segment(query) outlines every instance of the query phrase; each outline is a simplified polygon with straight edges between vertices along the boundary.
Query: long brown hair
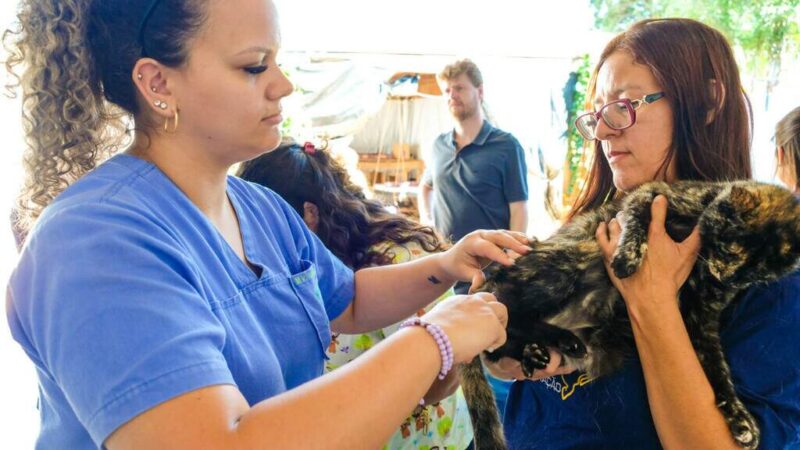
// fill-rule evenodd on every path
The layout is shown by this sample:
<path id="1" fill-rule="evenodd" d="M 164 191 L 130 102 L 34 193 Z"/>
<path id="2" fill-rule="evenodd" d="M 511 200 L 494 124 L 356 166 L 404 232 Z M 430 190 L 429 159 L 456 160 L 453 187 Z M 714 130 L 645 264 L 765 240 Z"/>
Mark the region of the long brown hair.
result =
<path id="1" fill-rule="evenodd" d="M 800 168 L 800 106 L 791 111 L 778 122 L 776 126 L 775 136 L 776 152 L 778 147 L 784 148 L 784 164 L 788 165 L 792 175 L 796 181 L 794 188 L 800 187 L 800 177 L 798 177 L 798 168 Z"/>
<path id="2" fill-rule="evenodd" d="M 677 179 L 718 181 L 750 178 L 752 173 L 750 155 L 752 132 L 752 117 L 749 100 L 743 90 L 737 65 L 731 48 L 725 37 L 713 28 L 691 19 L 650 19 L 638 22 L 611 40 L 605 48 L 593 72 L 588 89 L 587 101 L 591 102 L 595 95 L 598 72 L 608 58 L 614 53 L 620 51 L 628 52 L 636 62 L 648 66 L 666 95 L 664 100 L 670 102 L 673 113 L 672 144 L 659 171 L 663 175 L 674 157 Z M 569 214 L 569 219 L 581 213 L 595 208 L 618 193 L 613 183 L 612 172 L 603 152 L 601 143 L 598 139 L 594 144 L 593 161 L 585 184 Z"/>
<path id="3" fill-rule="evenodd" d="M 243 164 L 237 174 L 242 178 L 270 188 L 282 197 L 303 217 L 305 201 L 316 205 L 319 211 L 318 237 L 328 249 L 348 266 L 356 270 L 368 266 L 391 264 L 392 245 L 376 249 L 377 244 L 387 243 L 398 244 L 415 243 L 428 253 L 446 249 L 443 243 L 432 228 L 423 226 L 397 214 L 390 213 L 382 203 L 366 198 L 361 188 L 351 182 L 344 167 L 334 160 L 327 151 L 311 148 L 307 150 L 296 144 L 283 144 L 277 149 Z"/>

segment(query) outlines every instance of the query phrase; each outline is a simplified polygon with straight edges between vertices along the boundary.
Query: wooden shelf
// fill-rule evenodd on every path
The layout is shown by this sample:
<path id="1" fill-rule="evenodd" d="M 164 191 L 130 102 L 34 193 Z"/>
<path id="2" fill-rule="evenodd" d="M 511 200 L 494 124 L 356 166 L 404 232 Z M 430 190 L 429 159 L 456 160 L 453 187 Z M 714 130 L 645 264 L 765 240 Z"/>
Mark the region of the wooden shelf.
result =
<path id="1" fill-rule="evenodd" d="M 358 163 L 358 168 L 363 171 L 369 183 L 377 182 L 379 183 L 389 181 L 388 178 L 393 177 L 392 181 L 401 182 L 408 181 L 411 177 L 412 172 L 416 172 L 416 179 L 419 181 L 425 168 L 424 160 L 410 159 L 401 160 L 393 158 L 382 157 L 379 159 L 373 156 L 366 158 L 361 157 Z"/>

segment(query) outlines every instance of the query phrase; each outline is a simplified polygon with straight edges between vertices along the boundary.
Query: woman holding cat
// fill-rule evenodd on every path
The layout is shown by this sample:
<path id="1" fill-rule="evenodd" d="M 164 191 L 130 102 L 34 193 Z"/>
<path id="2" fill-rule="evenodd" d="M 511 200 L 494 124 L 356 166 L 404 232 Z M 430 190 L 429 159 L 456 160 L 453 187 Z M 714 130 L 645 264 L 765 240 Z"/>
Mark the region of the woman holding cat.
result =
<path id="1" fill-rule="evenodd" d="M 379 201 L 367 199 L 360 187 L 353 184 L 345 169 L 333 159 L 329 152 L 307 143 L 303 146 L 290 143 L 280 146 L 275 150 L 243 164 L 239 171 L 240 177 L 271 189 L 286 200 L 332 253 L 353 270 L 374 266 L 400 263 L 418 259 L 429 254 L 443 251 L 446 247 L 431 227 L 422 226 L 400 215 L 391 213 Z M 398 428 L 383 447 L 387 450 L 415 450 L 419 448 L 466 449 L 472 439 L 472 429 L 464 395 L 458 387 L 456 372 L 451 372 L 446 379 L 447 383 L 441 383 L 426 395 L 426 405 L 420 405 Z M 355 359 L 397 331 L 400 323 L 359 334 L 335 334 L 327 352 L 326 371 L 336 370 Z M 415 317 L 431 309 L 431 305 L 416 312 Z M 439 299 L 453 296 L 452 288 Z"/>
<path id="2" fill-rule="evenodd" d="M 12 333 L 36 366 L 40 387 L 41 431 L 36 448 L 101 449 L 246 449 L 379 448 L 410 413 L 436 379 L 484 349 L 504 343 L 505 307 L 488 294 L 448 298 L 354 363 L 320 378 L 332 330 L 357 333 L 399 321 L 436 299 L 457 280 L 481 279 L 480 268 L 491 259 L 511 265 L 504 247 L 525 254 L 524 237 L 497 231 L 471 233 L 447 251 L 408 263 L 351 271 L 325 248 L 288 205 L 274 193 L 226 174 L 230 166 L 276 148 L 280 140 L 281 102 L 293 89 L 275 61 L 280 41 L 274 5 L 269 0 L 24 0 L 20 6 L 18 29 L 10 34 L 10 68 L 20 67 L 28 150 L 25 157 L 27 180 L 21 201 L 23 223 L 32 227 L 8 287 L 7 314 Z M 114 133 L 134 123 L 129 149 L 99 164 L 121 144 Z"/>
<path id="3" fill-rule="evenodd" d="M 594 158 L 585 187 L 569 217 L 573 217 L 652 180 L 737 180 L 751 177 L 749 103 L 743 91 L 730 45 L 718 31 L 688 18 L 641 21 L 613 39 L 606 47 L 593 73 L 588 93 L 595 109 L 576 121 L 584 139 L 594 140 Z M 547 448 L 737 448 L 730 431 L 716 405 L 713 392 L 690 341 L 680 313 L 678 294 L 694 263 L 700 242 L 697 230 L 681 243 L 673 242 L 665 232 L 666 199 L 658 197 L 653 201 L 646 259 L 636 274 L 621 281 L 609 270 L 609 275 L 626 302 L 638 354 L 616 373 L 593 381 L 560 365 L 558 357 L 534 380 L 518 381 L 512 386 L 505 415 L 506 436 L 512 449 Z M 800 438 L 800 335 L 800 277 L 796 273 L 777 282 L 749 290 L 743 299 L 724 312 L 721 333 L 724 352 L 731 368 L 738 395 L 760 424 L 763 448 L 776 449 L 794 446 Z M 597 240 L 608 263 L 614 251 L 622 228 L 617 219 L 598 228 Z M 524 379 L 516 361 L 503 360 L 490 368 L 500 376 Z"/>

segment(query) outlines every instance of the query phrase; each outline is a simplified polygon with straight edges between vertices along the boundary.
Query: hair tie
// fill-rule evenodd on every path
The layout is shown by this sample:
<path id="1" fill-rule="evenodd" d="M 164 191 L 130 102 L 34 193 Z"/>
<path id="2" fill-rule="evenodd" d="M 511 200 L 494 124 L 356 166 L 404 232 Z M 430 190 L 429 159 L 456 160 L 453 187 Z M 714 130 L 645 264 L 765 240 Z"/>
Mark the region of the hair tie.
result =
<path id="1" fill-rule="evenodd" d="M 311 155 L 315 155 L 317 151 L 317 150 L 313 143 L 306 141 L 303 145 L 303 150 L 306 154 Z"/>

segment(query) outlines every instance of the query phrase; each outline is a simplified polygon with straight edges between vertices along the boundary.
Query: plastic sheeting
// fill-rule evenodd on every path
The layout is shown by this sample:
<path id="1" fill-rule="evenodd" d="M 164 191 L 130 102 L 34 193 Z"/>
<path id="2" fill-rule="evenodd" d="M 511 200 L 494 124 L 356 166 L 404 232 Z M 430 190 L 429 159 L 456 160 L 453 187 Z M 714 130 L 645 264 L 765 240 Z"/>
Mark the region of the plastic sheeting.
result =
<path id="1" fill-rule="evenodd" d="M 389 97 L 385 101 L 379 111 L 368 119 L 355 134 L 351 147 L 363 154 L 375 154 L 379 152 L 387 155 L 391 154 L 393 144 L 406 144 L 410 145 L 411 159 L 425 159 L 434 140 L 438 135 L 452 126 L 452 121 L 448 111 L 446 102 L 443 97 L 405 97 L 401 98 Z"/>

